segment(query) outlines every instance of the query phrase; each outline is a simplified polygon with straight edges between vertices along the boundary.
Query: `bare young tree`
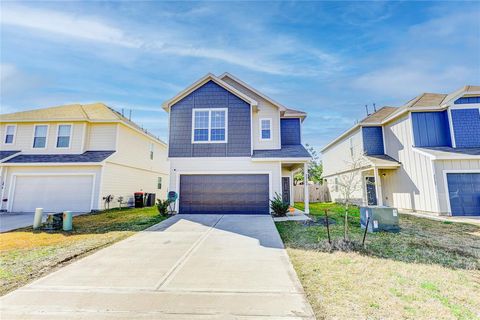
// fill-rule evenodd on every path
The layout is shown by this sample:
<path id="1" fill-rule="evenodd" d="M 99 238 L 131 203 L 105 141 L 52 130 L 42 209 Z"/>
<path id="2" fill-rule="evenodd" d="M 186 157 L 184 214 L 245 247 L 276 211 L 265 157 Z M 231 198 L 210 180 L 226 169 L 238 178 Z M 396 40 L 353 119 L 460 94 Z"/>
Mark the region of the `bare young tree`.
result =
<path id="1" fill-rule="evenodd" d="M 362 153 L 357 155 L 352 155 L 349 160 L 345 160 L 347 169 L 348 170 L 337 178 L 336 185 L 341 196 L 345 208 L 344 225 L 344 240 L 347 241 L 348 239 L 348 210 L 350 206 L 354 204 L 353 199 L 354 194 L 362 190 L 362 176 L 361 169 L 366 166 L 367 163 Z"/>

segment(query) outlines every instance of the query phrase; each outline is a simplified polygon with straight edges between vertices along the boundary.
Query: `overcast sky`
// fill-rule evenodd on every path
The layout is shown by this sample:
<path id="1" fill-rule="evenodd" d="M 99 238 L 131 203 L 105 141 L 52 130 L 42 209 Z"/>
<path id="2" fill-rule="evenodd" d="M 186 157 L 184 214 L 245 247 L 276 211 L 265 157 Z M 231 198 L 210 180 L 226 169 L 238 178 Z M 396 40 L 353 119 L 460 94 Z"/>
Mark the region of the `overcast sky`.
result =
<path id="1" fill-rule="evenodd" d="M 201 2 L 9 2 L 1 1 L 1 113 L 5 113 L 70 103 L 104 102 L 118 110 L 122 108 L 134 110 L 132 119 L 163 139 L 167 139 L 167 115 L 160 107 L 162 103 L 207 73 L 219 74 L 228 71 L 286 106 L 308 112 L 303 131 L 305 142 L 320 148 L 365 116 L 365 104 L 399 106 L 422 92 L 450 92 L 468 84 L 480 85 L 480 2 Z"/>

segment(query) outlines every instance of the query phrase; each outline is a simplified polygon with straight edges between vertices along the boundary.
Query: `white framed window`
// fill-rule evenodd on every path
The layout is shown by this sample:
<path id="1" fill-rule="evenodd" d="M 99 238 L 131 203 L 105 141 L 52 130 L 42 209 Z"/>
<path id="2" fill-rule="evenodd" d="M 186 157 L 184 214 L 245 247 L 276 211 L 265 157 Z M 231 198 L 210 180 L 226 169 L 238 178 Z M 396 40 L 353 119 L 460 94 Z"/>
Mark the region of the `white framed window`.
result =
<path id="1" fill-rule="evenodd" d="M 47 143 L 48 125 L 36 125 L 35 124 L 34 129 L 33 148 L 46 148 Z"/>
<path id="2" fill-rule="evenodd" d="M 268 141 L 272 139 L 272 128 L 271 130 L 272 119 L 268 118 L 261 118 L 259 121 L 260 127 L 260 140 L 263 141 Z"/>
<path id="3" fill-rule="evenodd" d="M 72 125 L 70 124 L 59 124 L 58 127 L 57 131 L 56 148 L 70 148 L 71 135 L 72 129 Z"/>
<path id="4" fill-rule="evenodd" d="M 16 130 L 16 125 L 7 125 L 6 128 L 4 142 L 6 144 L 14 144 L 15 140 Z"/>
<path id="5" fill-rule="evenodd" d="M 150 159 L 153 160 L 154 158 L 154 145 L 152 142 L 150 145 Z"/>
<path id="6" fill-rule="evenodd" d="M 216 108 L 212 109 L 194 109 L 192 115 L 192 143 L 226 143 L 228 139 L 227 135 L 228 129 L 228 110 L 225 108 Z"/>

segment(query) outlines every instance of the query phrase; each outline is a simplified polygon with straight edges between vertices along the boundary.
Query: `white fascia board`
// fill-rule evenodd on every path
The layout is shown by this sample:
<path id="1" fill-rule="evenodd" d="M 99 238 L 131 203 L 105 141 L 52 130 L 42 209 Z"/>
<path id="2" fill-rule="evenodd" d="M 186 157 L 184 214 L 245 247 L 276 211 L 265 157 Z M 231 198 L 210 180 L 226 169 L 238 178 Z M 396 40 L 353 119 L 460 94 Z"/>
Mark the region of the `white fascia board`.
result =
<path id="1" fill-rule="evenodd" d="M 105 164 L 105 160 L 101 162 L 58 162 L 44 163 L 40 162 L 34 163 L 1 163 L 2 166 L 16 167 L 17 166 L 26 167 L 30 166 L 35 167 L 43 167 L 64 166 L 102 166 Z"/>
<path id="2" fill-rule="evenodd" d="M 9 160 L 17 156 L 22 152 L 20 151 L 19 151 L 15 153 L 10 156 L 4 158 L 0 160 L 0 163 L 4 164 L 2 163 Z"/>
<path id="3" fill-rule="evenodd" d="M 244 87 L 249 90 L 253 92 L 264 99 L 268 101 L 279 108 L 282 112 L 283 111 L 287 110 L 287 108 L 281 104 L 267 96 L 257 90 L 244 82 L 236 77 L 227 72 L 226 72 L 219 76 L 220 80 L 221 79 L 228 77 L 230 78 Z"/>
<path id="4" fill-rule="evenodd" d="M 277 158 L 252 158 L 252 161 L 255 162 L 268 162 L 277 161 L 293 163 L 302 163 L 307 162 L 311 160 L 312 159 L 308 157 L 302 158 L 281 158 L 275 157 Z"/>
<path id="5" fill-rule="evenodd" d="M 256 106 L 259 104 L 255 100 L 249 97 L 228 84 L 218 78 L 214 74 L 209 73 L 182 91 L 174 97 L 172 99 L 168 100 L 162 104 L 162 108 L 168 112 L 169 112 L 170 106 L 177 102 L 192 92 L 199 87 L 211 80 L 225 89 L 230 92 L 247 102 L 252 106 Z"/>

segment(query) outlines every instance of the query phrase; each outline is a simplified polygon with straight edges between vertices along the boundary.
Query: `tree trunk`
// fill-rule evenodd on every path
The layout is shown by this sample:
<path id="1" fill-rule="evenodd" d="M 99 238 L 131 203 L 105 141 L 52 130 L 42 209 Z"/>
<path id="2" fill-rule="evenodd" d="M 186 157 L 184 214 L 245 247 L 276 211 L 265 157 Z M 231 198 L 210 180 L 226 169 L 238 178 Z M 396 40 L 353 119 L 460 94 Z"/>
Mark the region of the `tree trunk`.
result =
<path id="1" fill-rule="evenodd" d="M 348 237 L 348 203 L 346 203 L 345 208 L 344 226 L 344 240 L 347 241 Z"/>

